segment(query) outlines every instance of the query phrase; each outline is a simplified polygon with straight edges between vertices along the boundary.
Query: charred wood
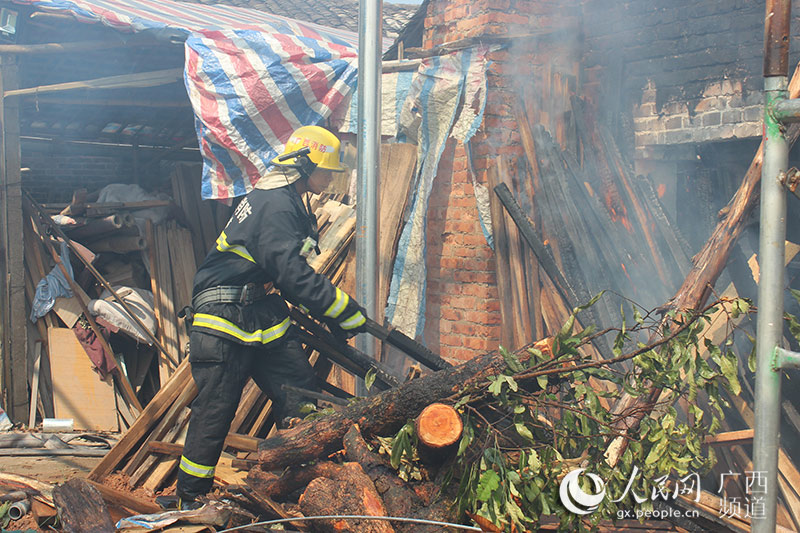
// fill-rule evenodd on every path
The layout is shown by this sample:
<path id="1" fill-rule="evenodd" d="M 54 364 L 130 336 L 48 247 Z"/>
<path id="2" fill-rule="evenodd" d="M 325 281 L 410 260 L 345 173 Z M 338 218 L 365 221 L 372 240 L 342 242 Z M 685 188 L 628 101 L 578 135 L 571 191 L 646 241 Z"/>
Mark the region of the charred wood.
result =
<path id="1" fill-rule="evenodd" d="M 115 528 L 101 493 L 86 481 L 79 479 L 71 479 L 64 484 L 53 489 L 53 499 L 57 507 L 63 531 L 70 533 L 113 533 Z"/>

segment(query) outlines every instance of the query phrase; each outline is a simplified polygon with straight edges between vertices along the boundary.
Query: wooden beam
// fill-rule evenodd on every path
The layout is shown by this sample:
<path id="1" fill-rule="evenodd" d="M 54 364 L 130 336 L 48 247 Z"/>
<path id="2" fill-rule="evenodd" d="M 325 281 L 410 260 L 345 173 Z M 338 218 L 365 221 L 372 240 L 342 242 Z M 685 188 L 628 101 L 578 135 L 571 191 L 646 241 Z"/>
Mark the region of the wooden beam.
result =
<path id="1" fill-rule="evenodd" d="M 53 96 L 46 96 L 42 97 L 37 94 L 24 95 L 25 98 L 35 99 L 38 104 L 69 105 L 107 107 L 136 107 L 159 108 L 190 108 L 191 104 L 188 99 L 178 101 L 148 100 L 113 98 L 68 98 Z"/>
<path id="2" fill-rule="evenodd" d="M 130 451 L 136 448 L 140 441 L 151 429 L 161 416 L 171 405 L 191 380 L 189 363 L 187 357 L 178 367 L 169 382 L 159 390 L 155 397 L 150 401 L 135 422 L 106 456 L 97 464 L 87 478 L 98 482 L 114 470 Z"/>
<path id="3" fill-rule="evenodd" d="M 22 196 L 20 164 L 19 102 L 4 102 L 0 109 L 0 123 L 2 127 L 2 146 L 0 150 L 0 171 L 2 175 L 3 247 L 5 251 L 6 282 L 3 301 L 4 309 L 16 311 L 8 314 L 6 344 L 4 348 L 4 374 L 3 387 L 7 392 L 5 408 L 13 421 L 26 423 L 29 412 L 27 382 L 27 339 L 24 264 L 23 243 L 20 237 L 23 233 Z M 18 68 L 14 58 L 1 58 L 0 63 L 0 91 L 18 87 Z"/>
<path id="4" fill-rule="evenodd" d="M 97 490 L 108 504 L 118 506 L 124 507 L 137 513 L 147 514 L 163 512 L 163 509 L 158 505 L 154 503 L 134 496 L 128 492 L 114 489 L 100 483 L 89 480 L 87 480 L 89 484 Z"/>
<path id="5" fill-rule="evenodd" d="M 741 444 L 748 444 L 752 442 L 754 435 L 754 429 L 747 429 L 745 430 L 724 432 L 713 436 L 709 436 L 705 438 L 704 444 L 712 446 L 731 446 Z"/>
<path id="6" fill-rule="evenodd" d="M 23 44 L 10 44 L 0 45 L 0 54 L 24 54 L 28 55 L 43 54 L 68 53 L 91 51 L 104 51 L 108 49 L 135 46 L 154 46 L 162 44 L 154 41 L 147 42 L 133 43 L 127 42 L 120 39 L 112 40 L 101 40 L 77 42 L 57 43 Z"/>
<path id="7" fill-rule="evenodd" d="M 183 77 L 183 68 L 174 68 L 155 71 L 98 78 L 86 80 L 11 90 L 2 92 L 4 97 L 59 92 L 78 89 L 110 89 L 151 87 L 169 84 L 181 81 Z"/>

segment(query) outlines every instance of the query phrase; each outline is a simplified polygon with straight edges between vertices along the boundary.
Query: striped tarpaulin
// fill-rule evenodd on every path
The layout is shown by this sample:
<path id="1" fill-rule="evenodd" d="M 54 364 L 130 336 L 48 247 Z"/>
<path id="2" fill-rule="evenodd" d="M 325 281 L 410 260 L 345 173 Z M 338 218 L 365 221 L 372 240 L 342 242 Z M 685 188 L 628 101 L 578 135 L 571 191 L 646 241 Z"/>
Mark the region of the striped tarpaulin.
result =
<path id="1" fill-rule="evenodd" d="M 195 113 L 195 122 L 204 163 L 202 196 L 208 199 L 224 199 L 245 194 L 266 170 L 293 130 L 303 125 L 322 124 L 355 86 L 357 63 L 357 34 L 298 21 L 260 11 L 229 6 L 186 3 L 160 0 L 13 0 L 19 4 L 31 5 L 41 10 L 70 13 L 78 20 L 89 23 L 101 23 L 122 31 L 175 30 L 186 34 L 185 84 Z"/>

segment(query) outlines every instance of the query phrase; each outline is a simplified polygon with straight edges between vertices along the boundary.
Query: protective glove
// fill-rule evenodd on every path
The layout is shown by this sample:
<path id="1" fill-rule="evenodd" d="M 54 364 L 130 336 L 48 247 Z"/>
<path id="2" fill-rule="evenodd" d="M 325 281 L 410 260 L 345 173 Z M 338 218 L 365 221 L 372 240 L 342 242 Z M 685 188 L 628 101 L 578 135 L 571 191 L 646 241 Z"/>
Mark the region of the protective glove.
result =
<path id="1" fill-rule="evenodd" d="M 335 301 L 328 308 L 324 314 L 326 321 L 332 326 L 331 329 L 335 336 L 346 339 L 351 337 L 359 333 L 366 331 L 366 311 L 355 300 L 346 293 L 337 288 Z"/>

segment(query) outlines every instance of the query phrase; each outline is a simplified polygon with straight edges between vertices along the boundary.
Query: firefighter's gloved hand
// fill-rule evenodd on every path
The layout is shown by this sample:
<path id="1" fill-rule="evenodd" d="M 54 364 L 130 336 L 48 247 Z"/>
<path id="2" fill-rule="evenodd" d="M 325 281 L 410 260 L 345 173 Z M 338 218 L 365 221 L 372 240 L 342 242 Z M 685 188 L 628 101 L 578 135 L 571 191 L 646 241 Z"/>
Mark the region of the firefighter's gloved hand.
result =
<path id="1" fill-rule="evenodd" d="M 325 312 L 325 317 L 327 322 L 332 325 L 331 329 L 335 336 L 346 339 L 366 330 L 366 312 L 355 300 L 346 293 L 337 288 L 335 301 L 331 304 Z"/>

